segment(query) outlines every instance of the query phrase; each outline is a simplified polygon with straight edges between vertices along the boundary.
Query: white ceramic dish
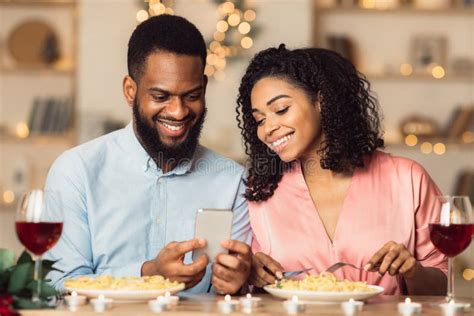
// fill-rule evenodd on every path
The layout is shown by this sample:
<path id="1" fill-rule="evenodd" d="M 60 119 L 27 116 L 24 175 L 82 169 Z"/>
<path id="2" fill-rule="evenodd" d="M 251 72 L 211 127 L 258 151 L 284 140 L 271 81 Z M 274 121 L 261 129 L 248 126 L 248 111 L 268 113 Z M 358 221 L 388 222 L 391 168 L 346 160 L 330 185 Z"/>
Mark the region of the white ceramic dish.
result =
<path id="1" fill-rule="evenodd" d="M 333 303 L 345 301 L 352 299 L 361 301 L 366 300 L 381 294 L 384 290 L 384 288 L 380 286 L 368 285 L 375 291 L 369 292 L 321 292 L 311 291 L 291 290 L 275 288 L 271 284 L 264 287 L 267 292 L 276 297 L 282 298 L 289 299 L 296 295 L 300 301 L 305 301 L 327 303 Z"/>
<path id="2" fill-rule="evenodd" d="M 156 290 L 114 290 L 94 289 L 69 288 L 71 287 L 66 288 L 66 290 L 71 291 L 75 291 L 79 295 L 83 295 L 89 298 L 96 298 L 102 294 L 107 298 L 111 298 L 117 301 L 144 301 L 152 299 L 156 299 L 158 296 L 163 295 L 167 292 L 170 292 L 170 294 L 174 294 L 183 290 L 184 288 L 184 283 L 175 287 L 170 288 L 166 289 Z"/>

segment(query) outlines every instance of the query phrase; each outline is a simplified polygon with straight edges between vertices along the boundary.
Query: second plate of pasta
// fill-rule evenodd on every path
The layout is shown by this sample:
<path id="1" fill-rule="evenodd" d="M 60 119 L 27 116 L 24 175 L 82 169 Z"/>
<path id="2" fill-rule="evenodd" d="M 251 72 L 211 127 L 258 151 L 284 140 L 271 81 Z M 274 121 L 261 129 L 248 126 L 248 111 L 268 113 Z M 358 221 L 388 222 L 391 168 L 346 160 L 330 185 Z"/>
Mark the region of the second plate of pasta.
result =
<path id="1" fill-rule="evenodd" d="M 291 299 L 294 295 L 303 301 L 312 301 L 326 303 L 346 301 L 351 298 L 355 300 L 366 300 L 383 293 L 384 288 L 380 286 L 368 285 L 364 282 L 357 282 L 345 280 L 337 280 L 334 275 L 327 273 L 323 273 L 320 275 L 307 275 L 303 280 L 284 279 L 278 284 L 268 285 L 263 288 L 272 295 L 277 297 Z"/>

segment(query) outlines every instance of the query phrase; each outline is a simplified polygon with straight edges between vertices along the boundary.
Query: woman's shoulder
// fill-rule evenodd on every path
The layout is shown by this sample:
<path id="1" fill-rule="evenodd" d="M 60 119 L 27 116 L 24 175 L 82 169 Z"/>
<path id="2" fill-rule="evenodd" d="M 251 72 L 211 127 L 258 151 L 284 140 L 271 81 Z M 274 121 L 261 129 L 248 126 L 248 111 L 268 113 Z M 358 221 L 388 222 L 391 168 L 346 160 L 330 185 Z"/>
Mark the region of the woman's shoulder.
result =
<path id="1" fill-rule="evenodd" d="M 427 173 L 421 164 L 412 159 L 404 157 L 394 155 L 380 150 L 376 150 L 371 156 L 368 160 L 368 163 L 365 168 L 366 169 L 371 172 L 380 172 L 384 174 L 388 174 L 392 173 L 399 174 L 410 174 L 413 176 L 420 176 Z"/>

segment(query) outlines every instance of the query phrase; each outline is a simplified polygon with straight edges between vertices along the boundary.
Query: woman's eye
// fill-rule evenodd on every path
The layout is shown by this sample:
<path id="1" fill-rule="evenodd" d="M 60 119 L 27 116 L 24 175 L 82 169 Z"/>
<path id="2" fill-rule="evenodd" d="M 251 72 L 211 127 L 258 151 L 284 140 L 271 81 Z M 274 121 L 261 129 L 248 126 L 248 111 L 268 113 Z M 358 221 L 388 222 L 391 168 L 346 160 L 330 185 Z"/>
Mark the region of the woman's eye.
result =
<path id="1" fill-rule="evenodd" d="M 262 120 L 256 120 L 257 125 L 260 126 L 263 124 L 264 120 L 265 119 L 260 119 Z"/>
<path id="2" fill-rule="evenodd" d="M 286 108 L 276 111 L 277 114 L 283 114 L 287 112 L 289 108 L 290 107 L 286 107 Z"/>

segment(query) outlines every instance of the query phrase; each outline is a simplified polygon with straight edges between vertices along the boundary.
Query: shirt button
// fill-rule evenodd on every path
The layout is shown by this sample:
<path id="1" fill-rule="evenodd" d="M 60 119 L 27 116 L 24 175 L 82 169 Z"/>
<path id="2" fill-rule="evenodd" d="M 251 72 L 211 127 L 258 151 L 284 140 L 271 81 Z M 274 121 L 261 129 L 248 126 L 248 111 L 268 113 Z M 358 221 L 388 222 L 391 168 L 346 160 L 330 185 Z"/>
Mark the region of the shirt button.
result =
<path id="1" fill-rule="evenodd" d="M 161 184 L 162 184 L 164 180 L 161 178 L 157 181 Z"/>
<path id="2" fill-rule="evenodd" d="M 156 224 L 160 224 L 161 222 L 160 218 L 158 217 L 157 216 L 156 223 Z"/>

